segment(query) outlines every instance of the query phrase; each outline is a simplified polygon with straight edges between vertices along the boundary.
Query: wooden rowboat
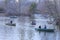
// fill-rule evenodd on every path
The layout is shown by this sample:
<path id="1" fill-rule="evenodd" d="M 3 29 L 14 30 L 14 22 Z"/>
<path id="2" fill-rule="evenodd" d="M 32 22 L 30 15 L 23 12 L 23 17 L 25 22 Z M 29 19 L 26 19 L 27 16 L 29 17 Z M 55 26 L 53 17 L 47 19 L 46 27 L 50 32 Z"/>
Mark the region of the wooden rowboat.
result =
<path id="1" fill-rule="evenodd" d="M 10 16 L 10 18 L 17 18 L 17 16 Z"/>
<path id="2" fill-rule="evenodd" d="M 16 24 L 7 23 L 6 25 L 11 26 L 16 26 Z"/>
<path id="3" fill-rule="evenodd" d="M 54 29 L 45 29 L 35 28 L 35 30 L 45 32 L 54 32 Z"/>

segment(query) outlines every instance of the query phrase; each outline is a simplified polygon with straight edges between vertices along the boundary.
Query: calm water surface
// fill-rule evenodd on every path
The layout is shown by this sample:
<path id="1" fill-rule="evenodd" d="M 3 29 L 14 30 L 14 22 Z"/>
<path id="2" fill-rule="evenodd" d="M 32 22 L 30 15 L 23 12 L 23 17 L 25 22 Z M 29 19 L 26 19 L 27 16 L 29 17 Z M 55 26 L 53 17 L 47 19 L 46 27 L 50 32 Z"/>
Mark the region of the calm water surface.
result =
<path id="1" fill-rule="evenodd" d="M 35 19 L 34 19 L 36 23 L 36 25 L 31 25 L 31 21 L 29 17 L 25 16 L 21 16 L 13 19 L 14 18 L 4 17 L 0 17 L 0 40 L 60 40 L 60 31 L 58 27 L 53 25 L 54 24 L 49 24 L 46 22 L 50 19 L 46 18 L 45 18 L 41 15 L 37 14 L 35 15 Z M 44 28 L 44 25 L 47 25 L 48 30 L 49 28 L 52 29 L 50 28 L 54 29 L 55 27 L 55 32 L 54 33 L 40 32 L 36 31 L 35 28 L 38 28 L 39 25 L 43 26 L 41 27 Z M 4 24 L 11 22 L 9 21 L 12 20 L 13 20 L 13 23 L 16 23 L 16 26 L 9 26 Z M 38 15 L 38 16 L 37 17 L 37 15 Z"/>

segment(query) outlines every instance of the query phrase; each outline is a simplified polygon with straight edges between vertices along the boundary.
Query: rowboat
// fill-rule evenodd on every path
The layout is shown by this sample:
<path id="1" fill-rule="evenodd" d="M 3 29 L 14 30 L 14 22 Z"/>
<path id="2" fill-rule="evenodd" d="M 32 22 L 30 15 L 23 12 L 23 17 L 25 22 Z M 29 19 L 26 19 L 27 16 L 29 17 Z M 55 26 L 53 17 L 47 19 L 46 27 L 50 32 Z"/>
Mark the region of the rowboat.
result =
<path id="1" fill-rule="evenodd" d="M 35 28 L 35 30 L 43 32 L 54 32 L 54 29 L 47 29 Z"/>
<path id="2" fill-rule="evenodd" d="M 17 18 L 17 16 L 10 16 L 10 18 Z"/>
<path id="3" fill-rule="evenodd" d="M 6 25 L 11 26 L 16 26 L 16 24 L 7 23 Z"/>

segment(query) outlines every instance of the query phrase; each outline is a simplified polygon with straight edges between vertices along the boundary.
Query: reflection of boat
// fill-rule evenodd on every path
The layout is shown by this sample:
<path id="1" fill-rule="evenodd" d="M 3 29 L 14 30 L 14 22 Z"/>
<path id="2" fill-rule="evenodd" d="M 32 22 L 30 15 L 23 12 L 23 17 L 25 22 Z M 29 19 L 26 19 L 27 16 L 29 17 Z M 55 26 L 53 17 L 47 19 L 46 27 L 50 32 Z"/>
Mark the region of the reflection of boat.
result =
<path id="1" fill-rule="evenodd" d="M 6 25 L 11 26 L 16 26 L 16 24 L 7 23 Z"/>
<path id="2" fill-rule="evenodd" d="M 54 32 L 54 29 L 45 29 L 36 28 L 34 29 L 38 31 L 49 32 Z"/>

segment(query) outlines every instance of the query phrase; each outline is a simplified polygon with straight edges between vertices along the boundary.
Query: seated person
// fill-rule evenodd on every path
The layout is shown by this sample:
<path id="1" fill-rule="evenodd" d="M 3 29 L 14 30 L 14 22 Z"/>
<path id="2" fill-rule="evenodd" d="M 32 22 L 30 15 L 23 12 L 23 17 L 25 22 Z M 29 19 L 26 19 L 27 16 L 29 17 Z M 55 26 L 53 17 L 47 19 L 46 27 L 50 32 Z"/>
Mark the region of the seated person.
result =
<path id="1" fill-rule="evenodd" d="M 44 28 L 45 30 L 46 28 L 46 24 Z"/>
<path id="2" fill-rule="evenodd" d="M 41 28 L 41 26 L 38 27 Z"/>
<path id="3" fill-rule="evenodd" d="M 12 21 L 9 22 L 12 24 Z"/>

